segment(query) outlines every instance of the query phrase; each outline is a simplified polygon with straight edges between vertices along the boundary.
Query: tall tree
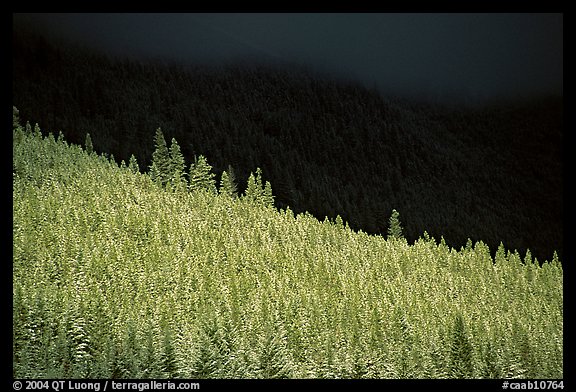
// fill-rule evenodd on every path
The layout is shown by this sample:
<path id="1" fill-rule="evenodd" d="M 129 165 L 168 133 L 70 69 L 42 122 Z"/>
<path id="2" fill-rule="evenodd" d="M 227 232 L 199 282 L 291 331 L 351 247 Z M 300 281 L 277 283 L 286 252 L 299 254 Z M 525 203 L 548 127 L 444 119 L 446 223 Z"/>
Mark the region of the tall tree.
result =
<path id="1" fill-rule="evenodd" d="M 469 378 L 473 377 L 473 368 L 472 347 L 468 339 L 463 317 L 459 312 L 456 316 L 452 332 L 452 339 L 450 363 L 451 376 L 454 378 Z"/>
<path id="2" fill-rule="evenodd" d="M 264 205 L 269 206 L 274 206 L 274 196 L 272 192 L 271 183 L 268 181 L 266 181 L 265 186 L 263 192 L 263 201 Z"/>
<path id="3" fill-rule="evenodd" d="M 172 138 L 171 142 L 170 151 L 170 182 L 171 186 L 174 191 L 181 191 L 186 190 L 187 186 L 187 182 L 185 176 L 185 162 L 180 147 L 175 138 Z"/>
<path id="4" fill-rule="evenodd" d="M 262 186 L 262 182 L 261 169 L 258 167 L 255 174 L 251 172 L 248 179 L 247 184 L 245 195 L 247 199 L 256 203 L 263 203 L 264 199 L 264 190 Z"/>
<path id="5" fill-rule="evenodd" d="M 155 150 L 152 156 L 152 162 L 149 173 L 152 180 L 156 183 L 163 186 L 170 180 L 170 158 L 168 148 L 163 134 L 160 128 L 158 128 L 155 135 Z"/>
<path id="6" fill-rule="evenodd" d="M 222 176 L 221 174 L 220 188 L 219 190 L 220 194 L 228 196 L 232 198 L 237 198 L 237 186 L 235 182 L 235 178 L 231 166 L 229 166 L 229 171 L 223 171 Z"/>
<path id="7" fill-rule="evenodd" d="M 139 171 L 139 167 L 136 159 L 134 155 L 132 153 L 129 159 L 129 164 L 128 166 L 130 170 L 134 173 L 138 173 Z"/>
<path id="8" fill-rule="evenodd" d="M 268 180 L 263 187 L 262 183 L 262 170 L 258 167 L 255 174 L 251 173 L 248 179 L 247 188 L 245 193 L 245 197 L 250 200 L 256 203 L 268 206 L 274 206 L 274 199 L 270 182 Z"/>
<path id="9" fill-rule="evenodd" d="M 190 170 L 190 180 L 189 189 L 192 191 L 197 191 L 202 190 L 207 191 L 211 193 L 216 193 L 216 187 L 214 178 L 216 174 L 212 173 L 212 168 L 209 164 L 204 156 L 200 155 L 191 165 Z"/>
<path id="10" fill-rule="evenodd" d="M 246 192 L 245 190 L 244 198 L 254 202 L 257 202 L 260 198 L 261 189 L 259 189 L 256 183 L 255 175 L 251 172 L 248 178 L 247 183 Z"/>
<path id="11" fill-rule="evenodd" d="M 14 105 L 13 108 L 13 129 L 15 129 L 21 127 L 19 115 L 19 111 Z"/>
<path id="12" fill-rule="evenodd" d="M 398 239 L 403 238 L 402 229 L 399 218 L 399 213 L 394 209 L 393 208 L 391 216 L 389 220 L 388 234 L 388 238 L 391 239 L 391 238 Z"/>
<path id="13" fill-rule="evenodd" d="M 88 154 L 92 154 L 93 150 L 93 144 L 91 138 L 90 133 L 86 133 L 85 142 L 85 150 Z"/>

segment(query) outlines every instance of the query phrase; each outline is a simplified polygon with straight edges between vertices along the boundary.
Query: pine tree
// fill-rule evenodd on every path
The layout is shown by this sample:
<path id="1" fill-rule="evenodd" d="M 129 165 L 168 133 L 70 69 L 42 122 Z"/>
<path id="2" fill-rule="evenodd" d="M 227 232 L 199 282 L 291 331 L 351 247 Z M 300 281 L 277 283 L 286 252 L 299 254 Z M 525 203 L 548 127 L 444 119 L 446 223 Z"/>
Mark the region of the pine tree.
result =
<path id="1" fill-rule="evenodd" d="M 270 182 L 268 180 L 263 187 L 262 183 L 262 170 L 258 167 L 255 174 L 251 173 L 248 179 L 246 193 L 245 191 L 245 196 L 247 199 L 259 204 L 267 206 L 274 206 L 274 199 Z"/>
<path id="2" fill-rule="evenodd" d="M 86 133 L 85 142 L 85 150 L 88 154 L 92 154 L 93 150 L 93 145 L 90 134 L 88 133 Z"/>
<path id="3" fill-rule="evenodd" d="M 170 180 L 170 158 L 168 148 L 162 132 L 160 128 L 158 128 L 155 135 L 155 150 L 152 156 L 152 162 L 149 173 L 152 180 L 156 183 L 163 186 Z"/>
<path id="4" fill-rule="evenodd" d="M 207 191 L 211 193 L 216 193 L 216 187 L 214 178 L 215 174 L 211 172 L 212 168 L 209 164 L 204 156 L 200 155 L 191 166 L 190 171 L 190 183 L 189 187 L 191 191 L 201 191 L 199 190 Z"/>
<path id="5" fill-rule="evenodd" d="M 59 131 L 58 137 L 57 140 L 58 143 L 65 144 L 65 138 L 62 132 L 63 131 Z M 40 129 L 37 123 L 36 122 L 34 132 L 40 134 Z"/>
<path id="6" fill-rule="evenodd" d="M 139 172 L 139 167 L 136 159 L 134 155 L 132 154 L 130 157 L 128 166 L 131 172 L 135 173 L 135 174 Z"/>
<path id="7" fill-rule="evenodd" d="M 394 209 L 393 208 L 391 216 L 389 220 L 388 237 L 388 239 L 395 238 L 393 239 L 398 239 L 403 238 L 402 229 L 399 219 L 399 213 Z"/>
<path id="8" fill-rule="evenodd" d="M 274 197 L 272 193 L 271 183 L 267 180 L 263 191 L 263 201 L 264 205 L 273 207 L 274 205 Z"/>
<path id="9" fill-rule="evenodd" d="M 265 199 L 263 185 L 262 187 L 262 182 L 261 169 L 257 167 L 256 174 L 251 173 L 248 179 L 246 192 L 245 193 L 246 198 L 251 201 L 259 204 L 263 204 Z"/>
<path id="10" fill-rule="evenodd" d="M 462 315 L 458 313 L 455 318 L 452 336 L 451 357 L 450 368 L 452 377 L 461 379 L 464 378 L 469 378 L 473 377 L 473 370 L 472 347 L 468 339 L 464 322 Z"/>
<path id="11" fill-rule="evenodd" d="M 21 127 L 18 109 L 14 106 L 13 107 L 13 129 L 16 129 Z"/>
<path id="12" fill-rule="evenodd" d="M 170 180 L 171 186 L 174 191 L 186 190 L 187 184 L 185 176 L 185 162 L 180 147 L 174 137 L 171 141 L 170 152 L 170 170 L 171 176 Z"/>
<path id="13" fill-rule="evenodd" d="M 335 224 L 340 227 L 344 227 L 344 223 L 342 217 L 338 214 L 335 219 Z"/>
<path id="14" fill-rule="evenodd" d="M 168 326 L 164 328 L 163 351 L 162 349 L 161 361 L 162 371 L 167 378 L 174 378 L 178 376 L 178 369 L 176 357 L 175 348 L 173 344 L 173 333 L 170 327 Z"/>
<path id="15" fill-rule="evenodd" d="M 219 191 L 221 195 L 225 195 L 232 198 L 237 198 L 237 188 L 234 177 L 233 173 L 229 165 L 229 171 L 223 171 L 221 178 L 220 187 Z"/>

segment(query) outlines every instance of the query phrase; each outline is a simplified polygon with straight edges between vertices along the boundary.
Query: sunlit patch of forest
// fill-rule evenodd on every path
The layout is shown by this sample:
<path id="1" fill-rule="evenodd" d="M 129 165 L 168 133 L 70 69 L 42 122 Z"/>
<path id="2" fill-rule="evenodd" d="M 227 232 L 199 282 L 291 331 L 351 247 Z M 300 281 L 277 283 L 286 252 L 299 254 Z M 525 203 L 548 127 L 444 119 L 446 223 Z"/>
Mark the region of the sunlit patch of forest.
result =
<path id="1" fill-rule="evenodd" d="M 492 258 L 489 246 L 478 239 L 456 249 L 424 232 L 413 244 L 404 238 L 402 208 L 387 220 L 389 235 L 373 235 L 351 228 L 346 218 L 321 219 L 274 205 L 275 182 L 268 180 L 267 171 L 253 167 L 246 186 L 215 174 L 208 160 L 199 156 L 193 163 L 183 162 L 176 139 L 164 140 L 160 130 L 147 140 L 155 154 L 151 166 L 140 164 L 134 156 L 119 163 L 109 155 L 95 152 L 87 137 L 83 147 L 29 125 L 20 126 L 14 109 L 13 152 L 13 373 L 16 378 L 516 378 L 563 379 L 563 268 L 556 253 L 536 263 L 529 251 L 523 254 L 500 245 Z"/>

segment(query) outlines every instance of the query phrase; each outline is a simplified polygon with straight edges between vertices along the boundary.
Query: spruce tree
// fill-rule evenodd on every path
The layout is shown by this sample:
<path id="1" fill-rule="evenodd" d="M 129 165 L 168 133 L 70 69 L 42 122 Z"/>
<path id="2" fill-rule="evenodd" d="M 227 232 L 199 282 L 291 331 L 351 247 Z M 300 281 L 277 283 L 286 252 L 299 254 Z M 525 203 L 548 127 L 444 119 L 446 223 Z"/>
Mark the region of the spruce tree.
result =
<path id="1" fill-rule="evenodd" d="M 220 187 L 219 191 L 221 195 L 224 195 L 233 198 L 237 198 L 237 187 L 234 179 L 234 175 L 226 171 L 223 171 L 221 176 Z"/>
<path id="2" fill-rule="evenodd" d="M 92 154 L 93 150 L 93 145 L 90 134 L 88 133 L 86 133 L 85 142 L 85 150 L 88 154 Z"/>
<path id="3" fill-rule="evenodd" d="M 14 106 L 13 107 L 13 129 L 17 129 L 17 128 L 21 127 L 18 109 Z"/>
<path id="4" fill-rule="evenodd" d="M 170 170 L 171 176 L 170 180 L 171 186 L 174 191 L 186 190 L 187 184 L 185 176 L 185 162 L 180 147 L 174 137 L 171 141 L 170 152 Z"/>
<path id="5" fill-rule="evenodd" d="M 135 174 L 139 172 L 139 167 L 136 159 L 134 155 L 132 154 L 130 157 L 128 166 L 131 172 L 135 173 Z"/>
<path id="6" fill-rule="evenodd" d="M 395 238 L 393 239 L 398 239 L 403 238 L 402 232 L 402 228 L 399 219 L 399 213 L 394 209 L 393 208 L 391 216 L 389 220 L 388 237 L 388 239 Z"/>
<path id="7" fill-rule="evenodd" d="M 262 171 L 260 167 L 257 167 L 256 172 L 255 183 L 256 181 L 256 186 L 263 191 L 262 175 Z"/>
<path id="8" fill-rule="evenodd" d="M 265 191 L 262 185 L 262 180 L 261 169 L 257 168 L 255 173 L 250 173 L 247 184 L 245 195 L 246 198 L 251 201 L 260 204 L 265 204 Z"/>
<path id="9" fill-rule="evenodd" d="M 61 144 L 66 144 L 65 138 L 62 132 L 63 131 L 59 131 L 57 142 Z M 38 134 L 39 135 L 41 135 L 40 129 L 37 123 L 36 122 L 34 132 Z"/>
<path id="10" fill-rule="evenodd" d="M 162 132 L 160 128 L 158 128 L 155 135 L 155 150 L 152 156 L 152 162 L 149 174 L 152 180 L 156 183 L 163 186 L 170 180 L 170 158 L 168 148 Z"/>
<path id="11" fill-rule="evenodd" d="M 462 315 L 458 313 L 455 319 L 452 334 L 452 339 L 450 365 L 451 377 L 460 379 L 473 377 L 473 368 L 472 347 L 468 339 L 464 322 Z"/>
<path id="12" fill-rule="evenodd" d="M 244 197 L 250 201 L 255 202 L 259 201 L 260 197 L 260 190 L 257 186 L 256 181 L 254 174 L 254 173 L 251 172 L 247 181 L 247 185 Z"/>
<path id="13" fill-rule="evenodd" d="M 266 181 L 265 186 L 263 192 L 263 201 L 264 205 L 269 206 L 274 206 L 274 197 L 272 193 L 272 190 L 271 185 L 269 181 Z"/>
<path id="14" fill-rule="evenodd" d="M 215 194 L 216 192 L 215 179 L 214 181 L 215 174 L 211 172 L 212 168 L 209 164 L 204 156 L 200 155 L 191 165 L 190 172 L 190 180 L 189 189 L 192 191 L 207 191 Z"/>

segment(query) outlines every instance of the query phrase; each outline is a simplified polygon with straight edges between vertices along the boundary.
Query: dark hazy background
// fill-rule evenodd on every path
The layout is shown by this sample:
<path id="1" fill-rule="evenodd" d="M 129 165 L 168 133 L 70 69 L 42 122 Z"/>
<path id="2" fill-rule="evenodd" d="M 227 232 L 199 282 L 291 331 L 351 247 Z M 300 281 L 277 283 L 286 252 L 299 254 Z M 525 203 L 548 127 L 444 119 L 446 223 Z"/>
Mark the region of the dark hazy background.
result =
<path id="1" fill-rule="evenodd" d="M 318 13 L 273 14 L 263 13 L 230 14 L 226 13 L 196 14 L 71 14 L 14 14 L 14 22 L 29 21 L 56 34 L 115 54 L 168 59 L 215 65 L 242 60 L 304 64 L 321 71 L 360 81 L 370 88 L 375 87 L 384 93 L 437 102 L 466 103 L 484 102 L 488 99 L 523 99 L 538 95 L 562 95 L 563 77 L 563 14 L 378 14 Z"/>

